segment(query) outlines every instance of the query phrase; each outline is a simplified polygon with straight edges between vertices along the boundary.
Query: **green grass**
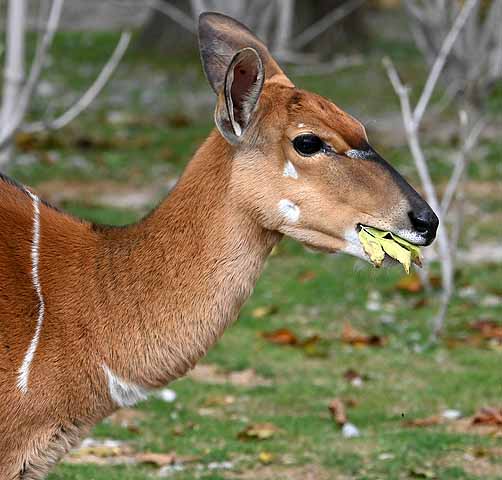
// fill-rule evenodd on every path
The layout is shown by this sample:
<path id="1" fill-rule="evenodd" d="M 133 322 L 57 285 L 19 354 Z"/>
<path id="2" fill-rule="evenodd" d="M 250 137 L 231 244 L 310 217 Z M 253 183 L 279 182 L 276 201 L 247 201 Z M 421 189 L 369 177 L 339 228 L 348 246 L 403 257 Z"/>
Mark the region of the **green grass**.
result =
<path id="1" fill-rule="evenodd" d="M 272 385 L 243 387 L 205 384 L 181 378 L 171 385 L 179 397 L 171 405 L 154 398 L 136 407 L 147 414 L 136 432 L 105 422 L 96 427 L 92 436 L 129 441 L 138 451 L 175 452 L 180 456 L 197 456 L 197 461 L 171 477 L 177 480 L 237 478 L 247 472 L 247 478 L 294 478 L 306 466 L 317 465 L 327 478 L 382 479 L 424 478 L 453 479 L 502 478 L 502 465 L 495 455 L 502 450 L 502 438 L 455 432 L 447 426 L 412 428 L 402 426 L 404 420 L 429 416 L 452 407 L 470 415 L 483 405 L 501 405 L 502 393 L 501 350 L 442 342 L 434 346 L 428 344 L 431 318 L 435 312 L 435 296 L 399 293 L 394 286 L 402 274 L 398 269 L 376 271 L 354 259 L 306 253 L 302 247 L 287 240 L 270 259 L 254 293 L 238 319 L 204 360 L 228 372 L 253 368 Z M 16 163 L 10 173 L 21 181 L 36 186 L 50 180 L 90 183 L 104 181 L 139 186 L 175 178 L 212 127 L 210 111 L 179 122 L 184 105 L 171 102 L 183 88 L 197 92 L 207 89 L 196 58 L 172 59 L 147 56 L 133 48 L 97 103 L 63 131 L 41 140 L 31 138 L 20 147 L 26 161 Z M 410 45 L 378 42 L 364 66 L 353 67 L 330 76 L 296 78 L 298 85 L 331 97 L 349 110 L 374 118 L 397 111 L 397 103 L 380 64 L 381 54 L 390 53 L 404 70 L 404 78 L 413 83 L 424 81 L 418 55 Z M 43 77 L 75 98 L 92 80 L 117 40 L 117 34 L 58 34 L 52 53 L 58 65 Z M 455 297 L 449 313 L 446 338 L 469 336 L 468 323 L 485 318 L 502 319 L 502 307 L 481 306 L 481 298 L 494 293 L 502 280 L 501 265 L 461 267 L 458 279 L 459 287 L 474 287 L 479 295 L 474 299 Z M 90 466 L 62 464 L 49 476 L 50 480 L 77 479 L 142 479 L 156 476 L 156 469 L 143 466 Z M 139 211 L 99 206 L 90 197 L 63 202 L 62 206 L 73 213 L 99 223 L 121 224 L 137 220 Z M 303 338 L 318 334 L 322 340 L 312 356 L 302 349 L 270 344 L 260 334 L 284 326 Z M 357 405 L 348 410 L 349 419 L 361 430 L 361 437 L 346 440 L 330 417 L 327 406 L 334 397 L 354 400 Z M 498 140 L 485 143 L 486 156 L 470 166 L 474 181 L 492 181 L 500 171 L 501 144 Z M 339 341 L 343 323 L 387 338 L 383 348 L 351 347 Z M 281 428 L 279 433 L 267 441 L 242 441 L 237 435 L 247 424 L 270 422 Z M 380 151 L 411 178 L 416 178 L 407 149 L 381 145 Z M 447 146 L 428 144 L 435 180 L 442 181 L 448 174 Z M 474 240 L 500 239 L 501 227 L 471 216 L 466 220 L 477 232 Z M 477 201 L 483 213 L 500 212 L 501 196 L 489 196 Z M 350 367 L 368 376 L 361 389 L 350 385 L 342 375 Z M 207 470 L 210 462 L 232 461 L 234 468 L 229 471 Z M 253 317 L 255 307 L 274 306 L 275 313 L 260 319 Z M 46 109 L 48 100 L 38 99 L 31 117 L 38 118 Z M 381 308 L 376 312 L 367 309 L 367 302 L 377 291 Z M 235 402 L 227 405 L 211 405 L 211 399 L 232 395 Z M 263 466 L 259 461 L 261 451 L 274 454 L 272 465 Z M 115 123 L 109 120 L 111 110 L 127 115 L 126 121 Z M 495 113 L 500 112 L 500 91 L 489 104 Z M 61 112 L 71 98 L 63 98 L 54 109 Z M 143 98 L 144 90 L 151 90 L 155 100 L 150 103 Z M 170 79 L 157 85 L 150 81 L 156 75 Z M 312 272 L 310 281 L 300 281 L 305 272 Z M 186 86 L 187 70 L 195 72 Z M 478 458 L 473 451 L 487 452 Z M 119 91 L 120 101 L 112 99 Z"/>

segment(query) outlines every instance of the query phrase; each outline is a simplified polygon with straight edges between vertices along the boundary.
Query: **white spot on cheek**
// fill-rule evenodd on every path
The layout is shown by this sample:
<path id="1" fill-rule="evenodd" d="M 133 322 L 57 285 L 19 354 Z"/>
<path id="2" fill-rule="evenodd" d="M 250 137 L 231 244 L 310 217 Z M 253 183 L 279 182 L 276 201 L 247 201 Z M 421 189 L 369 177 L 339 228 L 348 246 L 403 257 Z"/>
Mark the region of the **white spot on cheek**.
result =
<path id="1" fill-rule="evenodd" d="M 300 216 L 300 208 L 291 201 L 287 199 L 281 199 L 278 204 L 278 209 L 282 216 L 286 218 L 289 222 L 297 222 Z"/>
<path id="2" fill-rule="evenodd" d="M 290 177 L 294 179 L 298 179 L 298 174 L 293 164 L 288 160 L 285 165 L 284 167 L 283 176 L 286 177 Z"/>

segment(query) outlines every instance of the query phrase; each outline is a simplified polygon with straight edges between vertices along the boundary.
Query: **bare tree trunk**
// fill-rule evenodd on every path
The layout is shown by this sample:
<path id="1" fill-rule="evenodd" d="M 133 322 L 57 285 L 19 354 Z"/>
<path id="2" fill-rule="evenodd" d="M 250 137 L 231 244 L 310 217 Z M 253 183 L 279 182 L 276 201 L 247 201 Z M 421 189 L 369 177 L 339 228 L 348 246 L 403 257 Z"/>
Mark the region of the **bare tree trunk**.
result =
<path id="1" fill-rule="evenodd" d="M 0 115 L 0 138 L 3 138 L 6 133 L 10 130 L 12 123 L 15 119 L 15 115 L 16 107 L 18 103 L 24 78 L 25 36 L 26 14 L 26 4 L 25 0 L 9 0 L 7 8 L 6 41 L 6 56 L 4 68 L 4 82 L 2 96 L 2 105 Z M 9 161 L 12 151 L 12 146 L 8 145 L 4 149 L 0 150 L 0 167 L 5 166 Z"/>

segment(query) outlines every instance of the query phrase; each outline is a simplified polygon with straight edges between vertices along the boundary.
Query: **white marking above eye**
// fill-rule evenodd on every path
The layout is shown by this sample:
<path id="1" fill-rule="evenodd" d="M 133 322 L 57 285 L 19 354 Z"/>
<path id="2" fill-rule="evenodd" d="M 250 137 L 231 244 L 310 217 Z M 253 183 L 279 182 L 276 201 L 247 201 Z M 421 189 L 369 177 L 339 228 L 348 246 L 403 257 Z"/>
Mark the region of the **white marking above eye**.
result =
<path id="1" fill-rule="evenodd" d="M 301 128 L 305 127 L 305 124 L 303 123 L 299 123 L 297 126 L 297 128 Z"/>
<path id="2" fill-rule="evenodd" d="M 294 179 L 298 179 L 298 175 L 297 171 L 294 166 L 290 160 L 287 160 L 285 166 L 284 165 L 283 176 L 286 177 L 290 177 Z"/>
<path id="3" fill-rule="evenodd" d="M 297 222 L 300 216 L 300 210 L 298 206 L 291 201 L 287 199 L 281 199 L 278 204 L 278 209 L 284 218 L 291 222 Z"/>
<path id="4" fill-rule="evenodd" d="M 350 158 L 359 159 L 365 159 L 370 158 L 373 154 L 372 152 L 361 150 L 354 149 L 350 149 L 345 152 L 346 156 Z"/>

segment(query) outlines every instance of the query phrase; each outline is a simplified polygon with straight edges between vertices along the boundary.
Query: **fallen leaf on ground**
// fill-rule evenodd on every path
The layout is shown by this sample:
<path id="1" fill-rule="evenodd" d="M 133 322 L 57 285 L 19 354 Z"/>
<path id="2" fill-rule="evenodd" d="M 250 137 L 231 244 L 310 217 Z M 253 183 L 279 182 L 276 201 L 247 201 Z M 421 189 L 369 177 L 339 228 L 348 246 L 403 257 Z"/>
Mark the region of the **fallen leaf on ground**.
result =
<path id="1" fill-rule="evenodd" d="M 423 286 L 421 280 L 419 276 L 415 271 L 409 275 L 403 277 L 396 283 L 395 288 L 400 291 L 411 293 L 417 293 L 423 291 Z"/>
<path id="2" fill-rule="evenodd" d="M 435 479 L 437 478 L 436 473 L 431 469 L 427 468 L 415 467 L 417 468 L 412 468 L 410 471 L 410 476 L 413 478 L 418 478 Z"/>
<path id="3" fill-rule="evenodd" d="M 249 425 L 242 431 L 238 434 L 238 438 L 244 440 L 248 439 L 265 440 L 270 438 L 279 432 L 281 430 L 276 426 L 270 423 L 261 423 L 257 424 Z"/>
<path id="4" fill-rule="evenodd" d="M 298 281 L 302 283 L 305 283 L 311 281 L 315 279 L 317 275 L 317 272 L 308 270 L 303 272 L 298 276 Z"/>
<path id="5" fill-rule="evenodd" d="M 278 312 L 280 308 L 276 305 L 269 305 L 267 306 L 261 306 L 256 308 L 252 310 L 251 315 L 253 318 L 258 319 L 264 318 L 268 316 L 272 315 Z"/>
<path id="6" fill-rule="evenodd" d="M 272 343 L 282 345 L 295 345 L 298 343 L 298 339 L 296 335 L 288 329 L 282 328 L 269 332 L 264 332 L 261 334 L 263 338 L 267 340 Z"/>
<path id="7" fill-rule="evenodd" d="M 349 322 L 345 322 L 343 328 L 341 336 L 341 342 L 349 344 L 355 346 L 376 346 L 380 347 L 386 344 L 385 338 L 378 335 L 369 335 L 353 327 Z"/>
<path id="8" fill-rule="evenodd" d="M 178 459 L 174 453 L 164 453 L 166 454 L 158 453 L 139 453 L 135 455 L 135 457 L 138 463 L 152 465 L 158 467 L 162 467 L 167 465 L 171 465 L 176 463 Z"/>
<path id="9" fill-rule="evenodd" d="M 329 404 L 328 408 L 332 416 L 335 421 L 339 426 L 343 426 L 347 422 L 347 418 L 345 406 L 343 401 L 339 398 L 335 398 Z"/>
<path id="10" fill-rule="evenodd" d="M 404 422 L 404 426 L 411 427 L 426 427 L 438 425 L 442 423 L 442 416 L 438 415 L 434 415 L 427 417 L 408 420 Z"/>
<path id="11" fill-rule="evenodd" d="M 502 324 L 493 320 L 480 320 L 471 324 L 470 327 L 473 330 L 479 331 L 482 337 L 486 339 L 493 339 L 502 341 Z"/>
<path id="12" fill-rule="evenodd" d="M 491 425 L 502 426 L 502 408 L 494 407 L 483 407 L 476 412 L 472 419 L 472 425 Z"/>
<path id="13" fill-rule="evenodd" d="M 124 442 L 108 439 L 103 440 L 99 439 L 87 438 L 82 441 L 80 447 L 71 450 L 64 460 L 65 463 L 80 464 L 95 464 L 99 465 L 114 464 L 131 464 L 135 463 L 134 453 L 132 448 Z"/>
<path id="14" fill-rule="evenodd" d="M 264 451 L 260 452 L 260 453 L 258 458 L 260 462 L 261 463 L 265 465 L 271 464 L 272 463 L 274 459 L 274 455 L 272 453 Z"/>

